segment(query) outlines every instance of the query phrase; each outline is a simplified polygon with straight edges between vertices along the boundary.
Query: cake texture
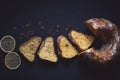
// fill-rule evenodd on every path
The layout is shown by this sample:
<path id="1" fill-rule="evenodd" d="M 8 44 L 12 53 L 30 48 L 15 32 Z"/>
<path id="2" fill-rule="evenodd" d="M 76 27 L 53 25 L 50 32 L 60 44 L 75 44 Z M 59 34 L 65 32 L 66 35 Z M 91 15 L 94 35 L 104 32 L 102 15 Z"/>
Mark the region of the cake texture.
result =
<path id="1" fill-rule="evenodd" d="M 37 51 L 42 39 L 40 38 L 42 37 L 33 37 L 31 38 L 27 41 L 24 43 L 20 45 L 19 50 L 20 52 L 28 61 L 33 62 L 35 59 L 36 51 Z"/>
<path id="2" fill-rule="evenodd" d="M 63 58 L 68 59 L 75 57 L 78 53 L 78 51 L 76 49 L 65 36 L 62 35 L 58 37 L 57 42 L 60 53 L 60 54 Z"/>
<path id="3" fill-rule="evenodd" d="M 87 49 L 91 46 L 94 41 L 94 37 L 80 32 L 73 30 L 71 32 L 70 30 L 69 36 L 72 41 L 78 46 L 81 51 L 83 51 Z"/>
<path id="4" fill-rule="evenodd" d="M 47 37 L 42 43 L 42 44 L 38 52 L 38 55 L 40 59 L 45 60 L 51 62 L 57 62 L 58 60 L 57 56 L 55 52 L 54 44 L 54 40 L 53 37 Z"/>

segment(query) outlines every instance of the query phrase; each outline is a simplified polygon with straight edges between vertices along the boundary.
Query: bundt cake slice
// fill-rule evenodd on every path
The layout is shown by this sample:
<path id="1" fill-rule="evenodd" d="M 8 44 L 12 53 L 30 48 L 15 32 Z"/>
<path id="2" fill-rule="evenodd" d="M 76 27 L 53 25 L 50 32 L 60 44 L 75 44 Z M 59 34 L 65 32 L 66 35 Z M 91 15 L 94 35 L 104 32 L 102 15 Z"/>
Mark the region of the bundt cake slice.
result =
<path id="1" fill-rule="evenodd" d="M 47 37 L 42 43 L 42 44 L 38 52 L 38 55 L 40 59 L 52 62 L 57 62 L 58 59 L 56 55 L 54 45 L 54 41 L 53 37 Z"/>
<path id="2" fill-rule="evenodd" d="M 81 51 L 88 49 L 92 44 L 94 41 L 94 37 L 86 34 L 84 34 L 80 32 L 73 30 L 69 33 L 69 35 L 70 39 L 79 47 Z"/>
<path id="3" fill-rule="evenodd" d="M 58 37 L 57 41 L 60 53 L 60 54 L 63 58 L 68 59 L 75 57 L 78 53 L 78 51 L 76 49 L 65 36 L 62 35 Z"/>
<path id="4" fill-rule="evenodd" d="M 42 37 L 33 37 L 31 38 L 23 44 L 21 46 L 20 44 L 19 50 L 20 52 L 28 61 L 33 62 L 35 59 L 35 55 L 38 48 L 40 44 L 42 39 L 40 38 Z"/>

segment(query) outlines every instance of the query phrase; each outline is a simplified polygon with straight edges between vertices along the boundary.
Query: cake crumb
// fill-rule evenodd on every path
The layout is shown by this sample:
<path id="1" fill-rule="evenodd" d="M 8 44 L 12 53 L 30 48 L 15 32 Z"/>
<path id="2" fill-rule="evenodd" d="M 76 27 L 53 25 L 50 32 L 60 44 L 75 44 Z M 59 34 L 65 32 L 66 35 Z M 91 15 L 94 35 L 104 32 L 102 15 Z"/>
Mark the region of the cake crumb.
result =
<path id="1" fill-rule="evenodd" d="M 58 28 L 56 32 L 59 32 Z"/>
<path id="2" fill-rule="evenodd" d="M 45 26 L 43 25 L 42 24 L 41 29 L 45 29 Z"/>
<path id="3" fill-rule="evenodd" d="M 58 28 L 60 28 L 60 25 L 58 24 L 55 26 Z"/>
<path id="4" fill-rule="evenodd" d="M 18 27 L 14 26 L 13 29 L 16 30 L 17 28 Z"/>
<path id="5" fill-rule="evenodd" d="M 67 26 L 68 28 L 71 27 L 71 24 L 68 24 Z"/>
<path id="6" fill-rule="evenodd" d="M 33 35 L 35 31 L 33 29 L 31 32 L 31 37 Z"/>
<path id="7" fill-rule="evenodd" d="M 19 37 L 19 39 L 22 39 L 22 37 Z"/>
<path id="8" fill-rule="evenodd" d="M 65 30 L 68 31 L 68 27 L 65 27 Z"/>
<path id="9" fill-rule="evenodd" d="M 29 23 L 25 25 L 28 27 L 31 26 L 31 22 L 28 22 Z"/>
<path id="10" fill-rule="evenodd" d="M 42 23 L 42 21 L 38 21 L 38 24 L 41 25 Z"/>
<path id="11" fill-rule="evenodd" d="M 19 34 L 22 36 L 25 34 L 23 33 Z"/>
<path id="12" fill-rule="evenodd" d="M 48 34 L 52 35 L 53 31 L 53 29 L 51 27 L 48 31 Z"/>

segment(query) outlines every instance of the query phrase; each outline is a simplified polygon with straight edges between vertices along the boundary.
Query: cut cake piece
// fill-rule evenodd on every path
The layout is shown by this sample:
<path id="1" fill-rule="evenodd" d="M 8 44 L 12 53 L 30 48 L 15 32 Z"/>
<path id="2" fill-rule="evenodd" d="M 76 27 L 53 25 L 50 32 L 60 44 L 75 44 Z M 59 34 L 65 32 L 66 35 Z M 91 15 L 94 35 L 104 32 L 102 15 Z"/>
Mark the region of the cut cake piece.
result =
<path id="1" fill-rule="evenodd" d="M 60 53 L 60 54 L 63 58 L 68 59 L 75 57 L 78 53 L 78 51 L 76 49 L 65 36 L 62 35 L 58 37 L 57 41 Z"/>
<path id="2" fill-rule="evenodd" d="M 33 37 L 31 38 L 23 44 L 21 46 L 20 44 L 19 50 L 22 55 L 23 53 L 23 55 L 28 61 L 33 62 L 35 60 L 35 56 L 36 52 L 37 51 L 42 39 L 40 38 L 42 37 Z"/>
<path id="3" fill-rule="evenodd" d="M 53 37 L 47 37 L 42 43 L 42 44 L 38 52 L 38 55 L 40 59 L 52 62 L 57 62 L 58 59 L 56 54 L 55 51 L 54 45 L 54 41 Z"/>
<path id="4" fill-rule="evenodd" d="M 94 41 L 94 37 L 83 33 L 79 32 L 75 30 L 71 30 L 73 31 L 70 31 L 69 36 L 72 41 L 78 46 L 81 51 L 83 51 L 87 49 L 91 46 Z"/>

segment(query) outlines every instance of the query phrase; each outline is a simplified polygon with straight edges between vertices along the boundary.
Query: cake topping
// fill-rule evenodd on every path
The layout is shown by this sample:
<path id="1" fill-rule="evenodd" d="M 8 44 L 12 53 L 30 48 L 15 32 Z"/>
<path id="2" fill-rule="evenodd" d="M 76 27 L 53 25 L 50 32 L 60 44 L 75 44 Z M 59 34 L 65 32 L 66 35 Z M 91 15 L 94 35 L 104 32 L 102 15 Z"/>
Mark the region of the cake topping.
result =
<path id="1" fill-rule="evenodd" d="M 109 21 L 105 19 L 101 18 L 92 18 L 94 19 L 90 19 L 86 21 L 86 23 L 89 28 L 95 35 L 95 36 L 101 40 L 103 44 L 102 45 L 100 49 L 96 50 L 95 48 L 91 48 L 81 53 L 84 53 L 92 59 L 100 62 L 104 62 L 103 63 L 112 59 L 113 56 L 117 53 L 118 47 L 118 43 L 120 42 L 119 37 L 118 29 L 116 25 Z"/>

